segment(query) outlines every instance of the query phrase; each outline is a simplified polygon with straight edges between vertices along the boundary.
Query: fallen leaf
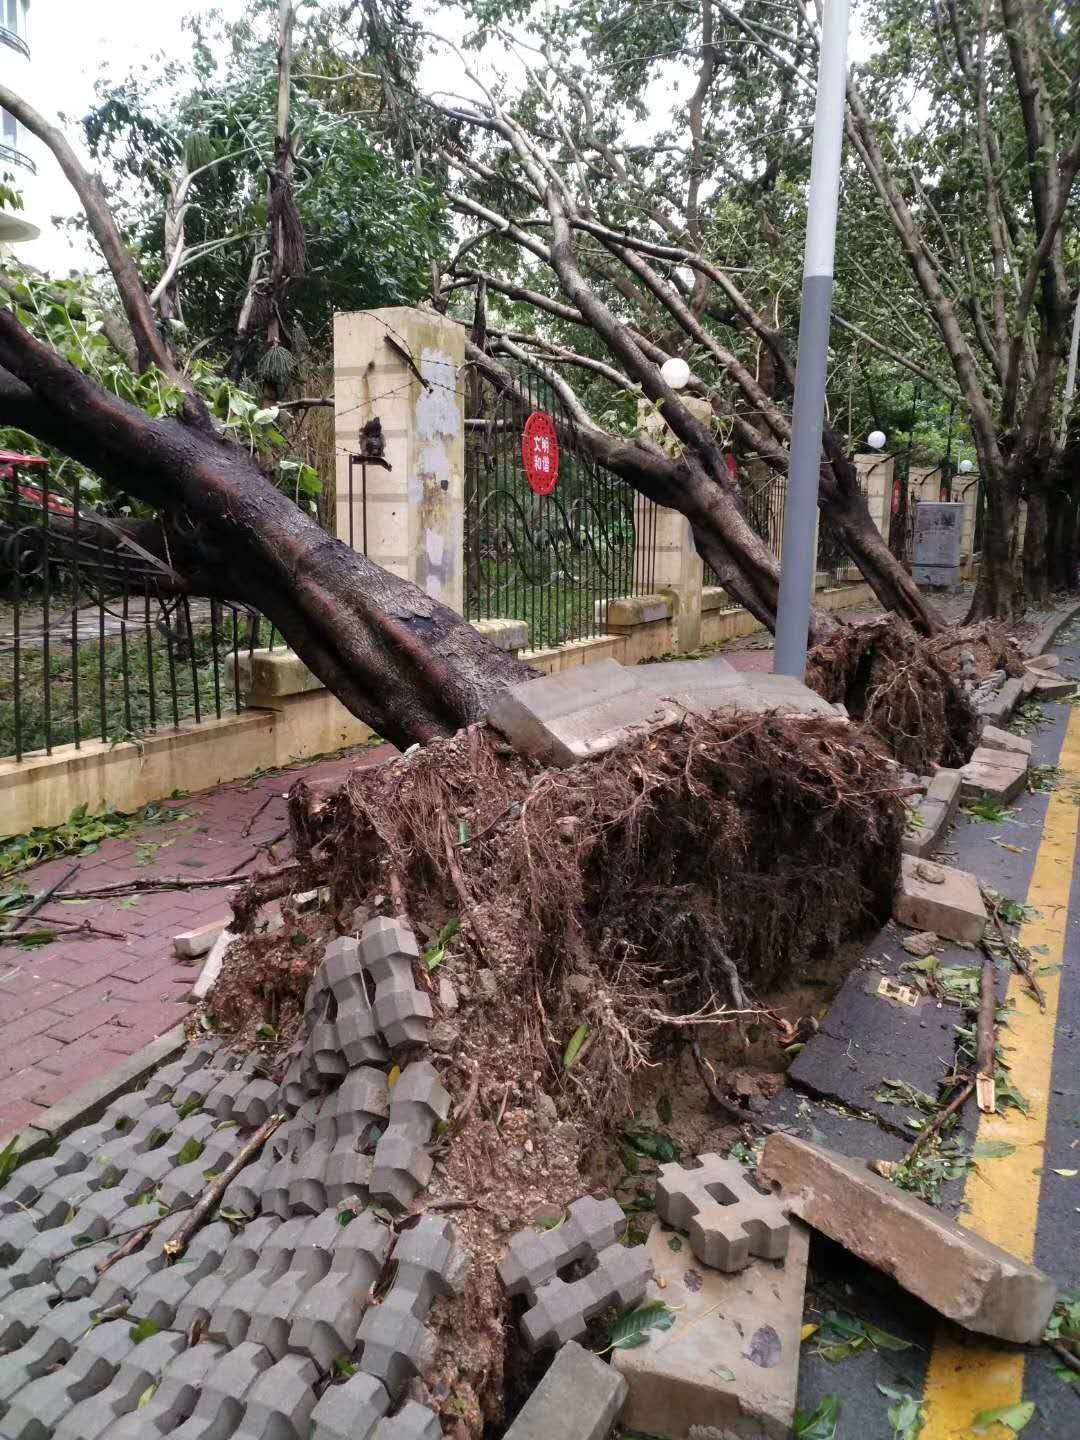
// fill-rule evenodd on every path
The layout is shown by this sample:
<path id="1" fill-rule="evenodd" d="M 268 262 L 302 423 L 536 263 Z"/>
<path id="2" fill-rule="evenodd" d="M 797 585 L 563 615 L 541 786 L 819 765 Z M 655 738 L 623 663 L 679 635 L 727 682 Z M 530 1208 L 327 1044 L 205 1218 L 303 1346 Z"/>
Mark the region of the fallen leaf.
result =
<path id="1" fill-rule="evenodd" d="M 970 1426 L 977 1432 L 983 1432 L 995 1424 L 1000 1424 L 1012 1430 L 1014 1434 L 1019 1434 L 1030 1422 L 1035 1412 L 1035 1403 L 1029 1401 L 985 1411 L 975 1416 Z"/>
<path id="2" fill-rule="evenodd" d="M 1052 1172 L 1064 1178 L 1074 1178 L 1079 1173 L 1077 1169 L 1057 1168 Z"/>
<path id="3" fill-rule="evenodd" d="M 803 1325 L 800 1336 L 801 1343 L 812 1337 L 819 1329 L 819 1325 L 808 1323 Z"/>
<path id="4" fill-rule="evenodd" d="M 766 1325 L 759 1328 L 752 1338 L 746 1357 L 752 1363 L 760 1368 L 771 1368 L 778 1364 L 782 1353 L 782 1343 L 776 1330 L 771 1326 Z"/>

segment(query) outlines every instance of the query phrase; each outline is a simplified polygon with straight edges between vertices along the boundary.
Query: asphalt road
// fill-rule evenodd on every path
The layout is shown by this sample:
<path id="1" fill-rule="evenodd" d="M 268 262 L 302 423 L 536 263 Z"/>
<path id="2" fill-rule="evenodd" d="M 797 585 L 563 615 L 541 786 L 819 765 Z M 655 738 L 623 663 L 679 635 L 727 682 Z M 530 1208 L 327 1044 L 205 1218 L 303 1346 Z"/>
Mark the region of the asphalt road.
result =
<path id="1" fill-rule="evenodd" d="M 951 863 L 975 873 L 985 884 L 1019 901 L 1040 900 L 1020 938 L 1041 951 L 1049 1013 L 1018 997 L 1018 981 L 1008 993 L 1017 1010 L 1000 1039 L 1032 1106 L 1026 1118 L 1014 1110 L 983 1120 L 978 1139 L 1005 1139 L 1016 1146 L 1012 1156 L 986 1160 L 944 1189 L 941 1207 L 975 1230 L 1045 1269 L 1062 1289 L 1080 1286 L 1080 899 L 1077 884 L 1077 825 L 1080 820 L 1080 708 L 1048 702 L 1047 723 L 1033 733 L 1033 764 L 1063 766 L 1055 792 L 1023 794 L 1003 823 L 985 823 L 961 814 L 948 846 Z M 828 1394 L 841 1398 L 839 1440 L 895 1440 L 880 1384 L 927 1401 L 922 1440 L 1007 1440 L 1014 1432 L 997 1424 L 979 1433 L 970 1424 L 980 1412 L 1022 1399 L 1035 1402 L 1036 1412 L 1022 1433 L 1025 1440 L 1076 1440 L 1080 1435 L 1080 1388 L 1061 1382 L 1049 1352 L 976 1342 L 897 1287 L 821 1238 L 814 1238 L 806 1318 L 812 1324 L 831 1308 L 857 1316 L 911 1342 L 909 1350 L 868 1350 L 835 1363 L 813 1354 L 813 1341 L 804 1346 L 800 1374 L 799 1409 L 811 1412 Z M 933 1094 L 952 1056 L 952 1027 L 963 1018 L 957 1010 L 924 1001 L 916 1014 L 849 987 L 799 1061 L 800 1089 L 781 1092 L 773 1115 L 820 1142 L 865 1158 L 896 1159 L 911 1143 L 903 1122 L 910 1109 L 875 1100 L 882 1078 L 902 1080 Z M 891 924 L 868 949 L 868 968 L 896 976 L 907 958 Z M 1066 628 L 1054 648 L 1065 675 L 1080 676 L 1080 627 Z M 944 945 L 938 952 L 945 964 L 977 965 L 980 954 Z M 973 1143 L 980 1116 L 969 1102 L 963 1120 L 967 1140 Z M 1002 999 L 1010 979 L 1002 970 L 999 980 Z M 873 1118 L 855 1118 L 853 1107 Z"/>

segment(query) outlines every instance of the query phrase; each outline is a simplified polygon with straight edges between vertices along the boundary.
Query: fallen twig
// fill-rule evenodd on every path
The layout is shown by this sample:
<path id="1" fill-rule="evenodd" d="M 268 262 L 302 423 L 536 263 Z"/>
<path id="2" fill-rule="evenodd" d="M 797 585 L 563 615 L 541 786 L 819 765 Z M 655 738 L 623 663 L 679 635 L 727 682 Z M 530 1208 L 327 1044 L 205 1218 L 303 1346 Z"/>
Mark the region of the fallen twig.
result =
<path id="1" fill-rule="evenodd" d="M 229 1164 L 208 1187 L 174 1237 L 167 1241 L 163 1247 L 164 1253 L 171 1258 L 181 1256 L 192 1237 L 205 1221 L 220 1200 L 231 1181 L 261 1150 L 265 1143 L 286 1118 L 282 1112 L 270 1117 L 241 1149 Z"/>
<path id="2" fill-rule="evenodd" d="M 463 1130 L 465 1122 L 475 1103 L 478 1095 L 481 1071 L 480 1066 L 476 1064 L 469 1087 L 460 1105 L 455 1108 L 455 1113 L 449 1129 L 449 1138 L 453 1138 Z"/>
<path id="3" fill-rule="evenodd" d="M 995 1030 L 996 1001 L 995 990 L 995 966 L 993 958 L 987 953 L 984 958 L 981 980 L 981 994 L 976 1033 L 976 1069 L 975 1084 L 978 1109 L 983 1113 L 996 1113 L 995 1060 L 996 1037 Z"/>
<path id="4" fill-rule="evenodd" d="M 281 797 L 283 792 L 277 791 L 269 794 L 253 813 L 241 831 L 240 839 L 248 837 L 256 821 L 274 800 Z"/>
<path id="5" fill-rule="evenodd" d="M 935 1113 L 933 1117 L 922 1128 L 900 1165 L 906 1165 L 912 1162 L 929 1139 L 940 1132 L 945 1122 L 959 1111 L 976 1089 L 976 1082 L 974 1078 L 969 1078 L 949 1103 Z"/>
<path id="6" fill-rule="evenodd" d="M 1045 1340 L 1045 1344 L 1067 1367 L 1080 1374 L 1080 1360 L 1059 1340 Z"/>
<path id="7" fill-rule="evenodd" d="M 724 1096 L 720 1091 L 710 1066 L 703 1055 L 698 1041 L 694 1040 L 690 1042 L 691 1052 L 703 1083 L 714 1104 L 726 1115 L 741 1125 L 750 1124 L 765 1132 L 772 1133 L 779 1128 L 745 1111 Z"/>
<path id="8" fill-rule="evenodd" d="M 89 1239 L 54 1258 L 53 1263 L 54 1268 L 70 1256 L 92 1247 L 121 1239 L 128 1236 L 138 1234 L 148 1228 L 148 1221 L 143 1224 L 112 1233 L 108 1233 L 96 1239 Z M 159 1215 L 153 1222 L 154 1227 L 172 1215 L 182 1213 L 194 1207 L 190 1205 L 180 1205 Z"/>
<path id="9" fill-rule="evenodd" d="M 120 1260 L 133 1253 L 141 1246 L 160 1222 L 161 1217 L 156 1217 L 152 1221 L 133 1231 L 122 1245 L 110 1255 L 95 1265 L 95 1271 L 99 1276 L 105 1273 Z"/>
<path id="10" fill-rule="evenodd" d="M 1045 1011 L 1046 1005 L 1045 995 L 1021 949 L 1007 932 L 1000 915 L 997 902 L 987 889 L 980 884 L 980 891 L 993 919 L 997 932 L 1015 968 L 1023 977 L 1033 997 L 1039 1005 L 1041 1011 Z"/>
<path id="11" fill-rule="evenodd" d="M 76 863 L 52 885 L 35 898 L 22 913 L 5 928 L 2 934 L 9 935 L 15 932 L 30 918 L 37 912 L 59 891 L 61 886 L 67 883 L 81 867 Z"/>

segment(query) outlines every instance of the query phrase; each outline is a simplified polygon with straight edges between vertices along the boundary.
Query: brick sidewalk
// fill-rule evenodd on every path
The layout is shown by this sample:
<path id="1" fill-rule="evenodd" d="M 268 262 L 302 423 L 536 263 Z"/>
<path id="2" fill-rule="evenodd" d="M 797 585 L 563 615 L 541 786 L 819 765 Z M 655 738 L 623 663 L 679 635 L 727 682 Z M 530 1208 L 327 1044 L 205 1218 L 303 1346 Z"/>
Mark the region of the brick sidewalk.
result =
<path id="1" fill-rule="evenodd" d="M 187 996 L 204 962 L 179 962 L 173 951 L 173 936 L 230 915 L 225 890 L 214 889 L 150 893 L 133 900 L 96 900 L 80 905 L 47 905 L 25 928 L 45 927 L 50 916 L 124 934 L 126 938 L 59 941 L 36 949 L 0 948 L 0 1142 L 79 1087 L 101 1075 L 186 1017 L 190 1009 Z M 175 822 L 141 827 L 77 861 L 79 869 L 63 889 L 87 890 L 132 879 L 189 875 L 193 879 L 227 873 L 247 857 L 237 874 L 251 874 L 268 864 L 265 852 L 255 850 L 287 827 L 285 793 L 299 778 L 334 780 L 356 765 L 379 764 L 395 751 L 387 745 L 249 781 L 240 781 L 167 803 L 178 814 Z M 76 859 L 50 861 L 15 878 L 39 893 L 64 876 Z"/>

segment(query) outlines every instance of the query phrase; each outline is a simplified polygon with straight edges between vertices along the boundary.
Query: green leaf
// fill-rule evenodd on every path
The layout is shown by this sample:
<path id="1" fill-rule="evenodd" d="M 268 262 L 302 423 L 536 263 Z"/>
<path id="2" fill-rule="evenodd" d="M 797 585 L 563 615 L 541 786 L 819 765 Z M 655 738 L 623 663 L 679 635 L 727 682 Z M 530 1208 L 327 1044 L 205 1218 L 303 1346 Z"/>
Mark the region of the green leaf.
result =
<path id="1" fill-rule="evenodd" d="M 176 1166 L 182 1166 L 193 1162 L 201 1156 L 204 1148 L 204 1143 L 193 1137 L 188 1139 L 182 1147 L 177 1157 Z"/>
<path id="2" fill-rule="evenodd" d="M 14 1136 L 0 1150 L 0 1186 L 1 1188 L 14 1173 L 19 1163 L 18 1144 L 18 1136 Z"/>
<path id="3" fill-rule="evenodd" d="M 795 1418 L 793 1435 L 799 1440 L 837 1440 L 841 1403 L 838 1397 L 829 1395 L 825 1397 L 813 1412 L 799 1412 Z"/>
<path id="4" fill-rule="evenodd" d="M 459 919 L 453 918 L 446 923 L 439 932 L 438 939 L 438 943 L 444 946 L 457 936 L 461 929 L 461 923 Z"/>
<path id="5" fill-rule="evenodd" d="M 147 1318 L 132 1327 L 129 1332 L 129 1336 L 133 1344 L 138 1344 L 158 1333 L 160 1328 L 154 1320 Z"/>
<path id="6" fill-rule="evenodd" d="M 1028 1401 L 981 1412 L 975 1416 L 970 1427 L 978 1432 L 986 1431 L 995 1423 L 1007 1427 L 1017 1435 L 1028 1425 L 1035 1413 L 1035 1403 Z"/>
<path id="7" fill-rule="evenodd" d="M 154 1396 L 158 1388 L 158 1382 L 153 1382 L 140 1394 L 136 1407 L 137 1410 L 145 1407 L 151 1400 Z"/>
<path id="8" fill-rule="evenodd" d="M 1006 1158 L 1016 1152 L 1016 1146 L 1006 1141 L 980 1141 L 975 1144 L 973 1153 L 976 1160 L 987 1159 Z"/>
<path id="9" fill-rule="evenodd" d="M 563 1059 L 564 1069 L 570 1069 L 578 1059 L 590 1032 L 589 1027 L 585 1024 L 581 1024 L 575 1031 L 568 1044 Z"/>
<path id="10" fill-rule="evenodd" d="M 657 1300 L 642 1304 L 619 1317 L 611 1327 L 608 1338 L 611 1349 L 625 1349 L 636 1348 L 648 1342 L 650 1329 L 667 1331 L 675 1324 L 676 1314 L 662 1301 Z"/>

